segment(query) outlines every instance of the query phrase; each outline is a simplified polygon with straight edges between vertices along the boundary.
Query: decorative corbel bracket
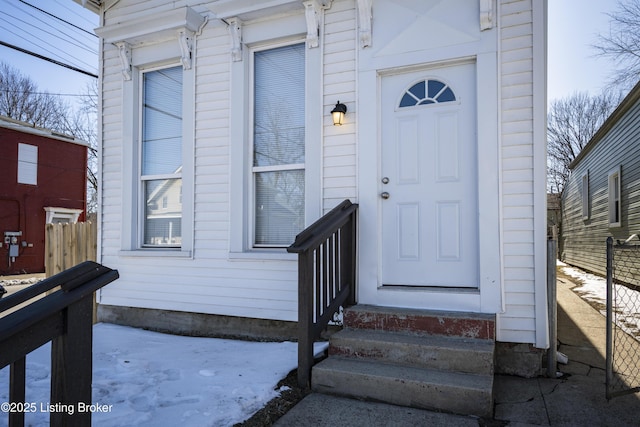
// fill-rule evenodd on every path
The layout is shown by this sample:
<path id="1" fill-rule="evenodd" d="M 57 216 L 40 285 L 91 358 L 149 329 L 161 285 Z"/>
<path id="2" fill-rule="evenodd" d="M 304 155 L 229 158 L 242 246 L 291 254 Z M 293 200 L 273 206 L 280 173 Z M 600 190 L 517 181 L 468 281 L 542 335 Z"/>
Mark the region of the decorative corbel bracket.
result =
<path id="1" fill-rule="evenodd" d="M 184 70 L 189 70 L 192 66 L 192 57 L 193 41 L 194 33 L 188 30 L 182 29 L 178 31 L 178 38 L 179 44 L 181 51 L 181 61 Z"/>
<path id="2" fill-rule="evenodd" d="M 234 17 L 227 20 L 228 26 L 232 41 L 231 55 L 234 62 L 242 61 L 242 22 L 238 17 Z"/>
<path id="3" fill-rule="evenodd" d="M 125 81 L 131 80 L 132 76 L 132 61 L 131 50 L 130 46 L 127 42 L 121 41 L 114 44 L 118 49 L 119 57 L 121 62 L 121 66 L 123 77 Z"/>
<path id="4" fill-rule="evenodd" d="M 480 0 L 480 27 L 481 31 L 492 29 L 494 25 L 494 15 L 493 0 Z"/>
<path id="5" fill-rule="evenodd" d="M 357 0 L 358 5 L 359 31 L 359 35 L 360 47 L 363 48 L 371 46 L 372 38 L 372 0 Z"/>
<path id="6" fill-rule="evenodd" d="M 304 1 L 304 2 L 307 30 L 306 42 L 307 48 L 311 48 L 318 47 L 319 43 L 319 35 L 322 12 L 321 5 L 315 0 Z"/>

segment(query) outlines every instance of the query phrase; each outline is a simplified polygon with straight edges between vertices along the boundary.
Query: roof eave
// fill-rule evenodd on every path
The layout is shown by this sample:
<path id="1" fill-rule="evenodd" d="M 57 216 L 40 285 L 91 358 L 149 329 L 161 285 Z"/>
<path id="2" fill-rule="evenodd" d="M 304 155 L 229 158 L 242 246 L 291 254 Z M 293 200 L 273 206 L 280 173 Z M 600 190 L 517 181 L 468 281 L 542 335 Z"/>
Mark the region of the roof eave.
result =
<path id="1" fill-rule="evenodd" d="M 615 125 L 633 106 L 640 98 L 640 80 L 631 90 L 609 117 L 605 121 L 602 125 L 580 152 L 572 162 L 568 166 L 570 170 L 574 169 L 577 165 L 597 143 L 605 137 L 605 136 Z"/>
<path id="2" fill-rule="evenodd" d="M 85 8 L 97 14 L 99 14 L 101 8 L 102 0 L 72 0 L 75 2 L 79 4 Z"/>

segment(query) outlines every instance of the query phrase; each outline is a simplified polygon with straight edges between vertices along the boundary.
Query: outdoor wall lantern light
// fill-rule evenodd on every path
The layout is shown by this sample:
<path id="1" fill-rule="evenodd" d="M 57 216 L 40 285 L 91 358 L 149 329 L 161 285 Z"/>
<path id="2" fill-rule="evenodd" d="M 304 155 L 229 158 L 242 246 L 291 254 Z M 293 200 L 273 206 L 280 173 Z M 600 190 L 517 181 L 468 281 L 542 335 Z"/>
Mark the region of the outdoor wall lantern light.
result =
<path id="1" fill-rule="evenodd" d="M 346 105 L 341 103 L 338 101 L 335 106 L 333 110 L 331 112 L 334 126 L 341 126 L 343 123 L 344 117 L 347 110 L 347 109 Z"/>

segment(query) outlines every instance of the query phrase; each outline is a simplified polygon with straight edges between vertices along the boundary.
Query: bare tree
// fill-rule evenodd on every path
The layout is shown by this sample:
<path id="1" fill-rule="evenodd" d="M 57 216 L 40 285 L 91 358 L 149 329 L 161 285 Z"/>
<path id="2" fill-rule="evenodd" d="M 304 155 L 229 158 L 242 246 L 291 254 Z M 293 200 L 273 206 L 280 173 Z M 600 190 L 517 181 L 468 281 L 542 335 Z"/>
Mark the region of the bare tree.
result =
<path id="1" fill-rule="evenodd" d="M 88 143 L 89 151 L 88 155 L 87 176 L 88 183 L 87 190 L 88 195 L 87 206 L 87 212 L 95 212 L 97 207 L 97 149 L 97 130 L 96 126 L 97 118 L 97 81 L 93 84 L 87 86 L 86 91 L 80 102 L 80 107 L 75 110 L 58 96 L 39 89 L 33 80 L 5 62 L 0 62 L 0 114 L 35 126 L 70 135 L 78 139 Z"/>
<path id="2" fill-rule="evenodd" d="M 576 93 L 568 97 L 552 101 L 548 112 L 547 125 L 548 129 L 547 138 L 547 151 L 548 155 L 547 174 L 547 190 L 551 193 L 561 193 L 567 181 L 570 171 L 568 166 L 576 157 L 621 101 L 622 97 L 619 92 L 609 91 L 599 95 L 592 96 L 585 92 Z"/>
<path id="3" fill-rule="evenodd" d="M 33 81 L 18 70 L 5 62 L 0 62 L 0 114 L 18 120 L 40 127 L 61 132 L 65 132 L 65 124 L 70 113 L 70 106 L 58 97 L 47 92 L 41 92 Z"/>
<path id="4" fill-rule="evenodd" d="M 600 56 L 610 58 L 616 65 L 616 70 L 612 78 L 611 84 L 626 90 L 631 89 L 640 79 L 640 0 L 620 0 L 617 4 L 617 10 L 607 15 L 611 18 L 609 34 L 599 34 L 597 43 L 593 46 Z"/>
<path id="5" fill-rule="evenodd" d="M 75 113 L 72 119 L 68 133 L 88 143 L 87 182 L 87 211 L 91 213 L 97 212 L 97 206 L 98 178 L 97 174 L 98 166 L 98 136 L 97 131 L 98 95 L 98 87 L 97 80 L 93 80 L 92 83 L 86 85 L 85 92 L 80 101 L 81 107 Z"/>

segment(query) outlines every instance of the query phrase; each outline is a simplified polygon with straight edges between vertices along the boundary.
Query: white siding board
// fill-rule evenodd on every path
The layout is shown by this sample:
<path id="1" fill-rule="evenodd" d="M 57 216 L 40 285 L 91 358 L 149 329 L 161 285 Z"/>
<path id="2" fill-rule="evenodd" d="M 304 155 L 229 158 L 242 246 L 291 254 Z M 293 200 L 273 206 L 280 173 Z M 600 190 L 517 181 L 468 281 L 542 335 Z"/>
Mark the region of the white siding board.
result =
<path id="1" fill-rule="evenodd" d="M 505 216 L 512 218 L 533 218 L 534 212 L 533 206 L 529 205 L 530 206 L 525 206 L 505 207 L 504 210 Z"/>
<path id="2" fill-rule="evenodd" d="M 532 14 L 530 10 L 526 10 L 526 11 L 510 14 L 507 12 L 503 11 L 503 14 L 501 18 L 502 27 L 506 28 L 520 25 L 525 26 L 532 22 Z M 528 1 L 524 3 L 529 3 Z"/>
<path id="3" fill-rule="evenodd" d="M 503 170 L 507 171 L 512 170 L 522 171 L 522 174 L 515 175 L 515 179 L 512 179 L 511 182 L 522 181 L 524 176 L 524 171 L 528 169 L 532 169 L 533 165 L 533 161 L 532 157 L 515 157 L 509 158 L 504 160 L 503 165 Z"/>
<path id="4" fill-rule="evenodd" d="M 356 51 L 355 28 L 356 30 L 354 3 L 350 2 L 335 2 L 325 15 L 325 41 L 323 58 L 324 64 L 324 72 L 323 93 L 325 106 L 324 111 L 330 111 L 337 101 L 348 104 L 347 125 L 338 128 L 331 125 L 330 118 L 326 116 L 324 131 L 325 137 L 323 143 L 323 212 L 327 211 L 346 198 L 356 201 L 357 187 L 357 179 L 355 137 L 354 129 L 349 120 L 356 116 L 352 106 L 356 96 L 355 92 L 356 84 Z"/>
<path id="5" fill-rule="evenodd" d="M 515 35 L 512 37 L 503 39 L 503 49 L 506 51 L 522 49 L 530 49 L 531 43 L 532 41 L 530 33 L 523 35 Z M 529 58 L 523 58 L 519 60 L 515 60 L 509 57 L 509 61 L 504 63 L 507 68 L 504 70 L 509 70 L 510 68 L 519 66 L 520 63 L 532 62 L 531 54 Z M 504 33 L 510 30 L 515 33 L 523 32 L 532 28 L 528 26 L 524 27 L 513 27 L 505 29 Z"/>
<path id="6" fill-rule="evenodd" d="M 521 121 L 503 122 L 502 127 L 503 132 L 508 133 L 522 133 L 533 132 L 533 123 L 529 120 L 523 120 Z"/>
<path id="7" fill-rule="evenodd" d="M 517 231 L 512 231 L 509 233 L 516 236 L 512 236 L 511 241 L 506 241 L 504 244 L 504 250 L 505 256 L 523 256 L 532 257 L 535 253 L 535 249 L 533 245 L 528 243 L 519 243 L 523 237 L 530 237 L 523 232 L 521 236 L 517 236 Z M 511 265 L 512 267 L 515 265 Z"/>
<path id="8" fill-rule="evenodd" d="M 122 78 L 117 50 L 112 46 L 104 46 L 103 117 L 103 198 L 101 251 L 103 263 L 117 267 L 122 275 L 117 286 L 109 286 L 102 291 L 101 303 L 288 320 L 295 320 L 297 306 L 296 263 L 292 261 L 233 260 L 229 258 L 230 216 L 239 214 L 230 212 L 230 177 L 231 145 L 247 141 L 231 141 L 229 109 L 232 97 L 229 83 L 231 76 L 230 37 L 225 26 L 212 19 L 196 39 L 195 77 L 197 88 L 195 92 L 194 197 L 194 249 L 192 258 L 126 257 L 119 255 L 123 188 L 131 184 L 122 184 Z M 499 0 L 501 6 L 500 29 L 502 36 L 499 69 L 501 76 L 501 161 L 504 269 L 505 313 L 499 316 L 499 338 L 506 341 L 535 342 L 534 280 L 533 189 L 532 107 L 533 103 L 531 0 L 509 1 Z M 326 211 L 347 197 L 357 202 L 358 150 L 356 143 L 356 72 L 358 51 L 357 14 L 354 1 L 334 1 L 325 14 L 322 36 L 323 67 L 322 90 L 323 119 L 321 153 L 322 209 Z M 194 1 L 147 0 L 119 2 L 107 13 L 106 24 L 122 19 L 137 19 L 150 13 L 188 5 L 203 13 L 209 2 Z M 347 124 L 341 127 L 332 127 L 328 113 L 338 100 L 348 105 Z"/>
<path id="9" fill-rule="evenodd" d="M 524 132 L 520 133 L 509 134 L 505 135 L 502 141 L 503 148 L 502 152 L 504 158 L 513 157 L 518 156 L 517 152 L 526 150 L 530 153 L 527 155 L 533 155 L 533 148 L 530 144 L 526 144 L 526 140 L 531 140 L 533 136 L 531 132 Z"/>
<path id="10" fill-rule="evenodd" d="M 535 286 L 534 204 L 533 200 L 534 184 L 533 131 L 533 34 L 531 4 L 529 0 L 508 2 L 503 0 L 500 5 L 501 15 L 501 97 L 502 118 L 501 131 L 502 180 L 503 250 L 505 301 L 505 312 L 498 316 L 498 339 L 502 341 L 525 342 L 535 343 L 536 333 Z"/>
<path id="11" fill-rule="evenodd" d="M 536 336 L 534 331 L 528 330 L 513 330 L 501 327 L 503 322 L 499 322 L 498 327 L 501 332 L 501 340 L 505 342 L 518 342 L 531 343 L 535 342 Z M 508 322 L 509 325 L 514 325 L 514 322 Z"/>
<path id="12" fill-rule="evenodd" d="M 506 86 L 516 86 L 525 85 L 531 78 L 531 74 L 528 72 L 522 72 L 518 73 L 515 73 L 503 76 L 503 81 Z M 530 104 L 531 99 L 528 100 Z M 504 111 L 509 111 L 509 109 Z"/>
<path id="13" fill-rule="evenodd" d="M 502 91 L 503 100 L 505 99 L 518 97 L 521 96 L 531 96 L 532 94 L 533 88 L 532 84 L 528 83 L 526 84 L 516 84 L 508 86 L 503 86 Z"/>
<path id="14" fill-rule="evenodd" d="M 194 259 L 161 259 L 159 263 L 151 257 L 114 257 L 119 251 L 119 215 L 122 201 L 114 193 L 119 184 L 106 185 L 104 199 L 110 203 L 109 220 L 103 218 L 103 245 L 112 247 L 103 251 L 105 261 L 115 261 L 120 267 L 122 286 L 105 289 L 101 302 L 152 308 L 161 308 L 293 320 L 297 307 L 296 262 L 232 261 L 228 260 L 229 216 L 229 118 L 230 40 L 226 27 L 210 22 L 196 41 L 196 57 L 195 137 Z M 355 13 L 352 2 L 337 2 L 326 15 L 325 74 L 330 75 L 323 90 L 327 106 L 335 104 L 337 95 L 343 103 L 355 100 Z M 355 196 L 355 135 L 353 130 L 347 133 L 347 141 L 343 140 L 345 127 L 341 136 L 331 136 L 329 131 L 327 139 L 336 138 L 335 144 L 328 143 L 326 150 L 329 160 L 324 167 L 326 183 L 344 196 Z M 112 132 L 102 134 L 107 146 L 117 146 L 120 137 L 118 128 L 121 118 L 119 61 L 113 48 L 107 47 L 105 64 L 107 77 L 104 88 L 105 106 L 103 124 L 112 126 Z M 153 11 L 169 10 L 174 4 L 160 1 L 116 6 L 108 17 L 136 17 L 138 13 L 144 14 L 148 5 L 153 4 Z M 104 158 L 104 172 L 114 184 L 121 179 L 119 156 L 121 149 Z M 180 292 L 164 284 L 168 276 L 182 285 Z"/>
<path id="15" fill-rule="evenodd" d="M 529 206 L 533 207 L 532 202 L 530 195 L 524 194 L 507 194 L 503 196 L 503 206 L 507 207 L 514 206 Z"/>
<path id="16" fill-rule="evenodd" d="M 503 120 L 508 121 L 527 121 L 527 118 L 530 118 L 533 112 L 533 108 L 513 108 L 506 111 L 503 115 Z"/>

